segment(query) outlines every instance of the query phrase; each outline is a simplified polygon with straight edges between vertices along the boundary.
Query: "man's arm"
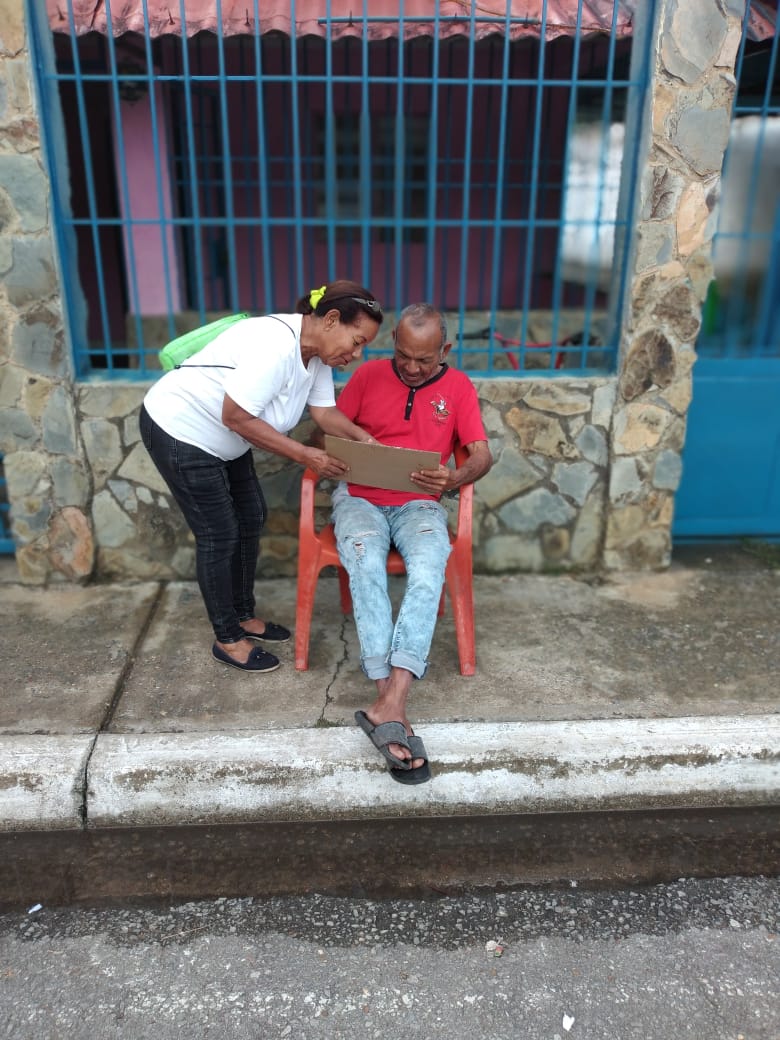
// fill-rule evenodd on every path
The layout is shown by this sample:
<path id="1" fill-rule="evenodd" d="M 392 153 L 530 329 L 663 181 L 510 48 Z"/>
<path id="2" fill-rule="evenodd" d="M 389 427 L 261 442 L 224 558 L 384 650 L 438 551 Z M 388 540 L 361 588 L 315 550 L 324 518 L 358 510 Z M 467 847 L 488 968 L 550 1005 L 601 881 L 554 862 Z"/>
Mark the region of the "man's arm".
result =
<path id="1" fill-rule="evenodd" d="M 439 496 L 446 492 L 455 490 L 464 485 L 473 483 L 489 471 L 493 461 L 487 441 L 481 440 L 469 443 L 464 446 L 468 453 L 468 457 L 460 467 L 453 469 L 442 465 L 436 470 L 424 470 L 411 473 L 411 480 L 419 486 L 420 490 L 432 495 Z"/>

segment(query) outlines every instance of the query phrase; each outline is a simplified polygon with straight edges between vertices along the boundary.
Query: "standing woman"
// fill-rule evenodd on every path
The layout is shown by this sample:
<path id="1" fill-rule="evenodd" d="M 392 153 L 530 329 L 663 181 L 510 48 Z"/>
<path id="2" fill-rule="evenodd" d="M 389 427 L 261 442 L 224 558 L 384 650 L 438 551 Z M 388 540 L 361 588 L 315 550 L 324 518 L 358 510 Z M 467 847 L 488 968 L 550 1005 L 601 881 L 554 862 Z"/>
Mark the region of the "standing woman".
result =
<path id="1" fill-rule="evenodd" d="M 280 667 L 278 657 L 253 645 L 252 639 L 278 643 L 290 639 L 289 629 L 255 615 L 254 585 L 260 535 L 266 516 L 266 504 L 252 461 L 253 446 L 295 461 L 325 477 L 342 478 L 347 467 L 318 448 L 306 446 L 287 436 L 308 405 L 312 419 L 326 432 L 358 441 L 371 438 L 336 409 L 332 369 L 359 359 L 364 347 L 374 341 L 382 321 L 381 307 L 370 292 L 352 281 L 338 280 L 299 299 L 295 314 L 278 314 L 240 320 L 179 367 L 163 375 L 146 394 L 140 415 L 140 430 L 145 447 L 178 504 L 196 540 L 197 580 L 216 639 L 211 652 L 218 661 L 246 671 L 267 672 Z"/>

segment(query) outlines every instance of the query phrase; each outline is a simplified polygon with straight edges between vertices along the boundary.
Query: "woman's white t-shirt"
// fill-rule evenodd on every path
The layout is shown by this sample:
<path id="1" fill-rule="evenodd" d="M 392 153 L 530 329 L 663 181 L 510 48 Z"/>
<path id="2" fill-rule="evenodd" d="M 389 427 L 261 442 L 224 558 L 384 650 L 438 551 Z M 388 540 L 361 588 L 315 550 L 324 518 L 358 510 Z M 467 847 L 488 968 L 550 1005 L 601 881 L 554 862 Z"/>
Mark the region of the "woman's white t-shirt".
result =
<path id="1" fill-rule="evenodd" d="M 276 317 L 266 316 L 240 320 L 176 369 L 165 374 L 146 393 L 144 404 L 151 418 L 169 435 L 227 461 L 243 455 L 252 445 L 222 423 L 223 398 L 226 394 L 243 409 L 266 422 L 279 432 L 285 433 L 297 424 L 306 405 L 329 407 L 335 405 L 332 371 L 315 356 L 305 367 L 300 354 L 301 314 L 284 314 Z"/>

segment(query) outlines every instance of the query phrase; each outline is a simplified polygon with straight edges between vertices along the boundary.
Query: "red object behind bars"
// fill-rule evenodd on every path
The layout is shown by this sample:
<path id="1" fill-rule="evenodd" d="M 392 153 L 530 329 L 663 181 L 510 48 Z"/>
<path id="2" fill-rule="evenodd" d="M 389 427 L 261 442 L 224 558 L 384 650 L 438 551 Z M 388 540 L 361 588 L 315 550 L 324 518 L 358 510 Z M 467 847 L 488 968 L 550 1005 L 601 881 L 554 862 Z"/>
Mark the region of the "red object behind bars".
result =
<path id="1" fill-rule="evenodd" d="M 509 363 L 515 370 L 519 370 L 520 366 L 518 361 L 514 353 L 508 349 L 508 345 L 522 346 L 523 341 L 518 339 L 510 339 L 495 331 L 493 335 L 506 352 Z M 525 342 L 525 349 L 548 349 L 556 345 L 551 342 Z M 559 349 L 556 355 L 554 367 L 557 370 L 563 368 L 564 356 L 564 352 Z"/>

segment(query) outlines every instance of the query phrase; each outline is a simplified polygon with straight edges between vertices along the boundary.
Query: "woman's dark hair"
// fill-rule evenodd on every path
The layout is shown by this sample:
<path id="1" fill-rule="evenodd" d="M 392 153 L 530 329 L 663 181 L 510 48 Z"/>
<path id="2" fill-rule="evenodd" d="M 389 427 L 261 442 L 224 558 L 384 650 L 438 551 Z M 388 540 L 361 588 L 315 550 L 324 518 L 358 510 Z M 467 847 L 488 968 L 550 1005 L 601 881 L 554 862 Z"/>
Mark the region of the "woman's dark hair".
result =
<path id="1" fill-rule="evenodd" d="M 319 297 L 320 290 L 314 290 L 299 299 L 296 305 L 296 312 L 303 314 L 314 314 L 321 318 L 330 310 L 335 309 L 339 311 L 340 323 L 348 325 L 353 324 L 360 313 L 368 314 L 378 325 L 382 323 L 383 317 L 381 305 L 369 290 L 350 280 L 338 280 L 321 287 L 325 289 Z M 312 304 L 312 295 L 315 299 L 315 305 Z"/>

